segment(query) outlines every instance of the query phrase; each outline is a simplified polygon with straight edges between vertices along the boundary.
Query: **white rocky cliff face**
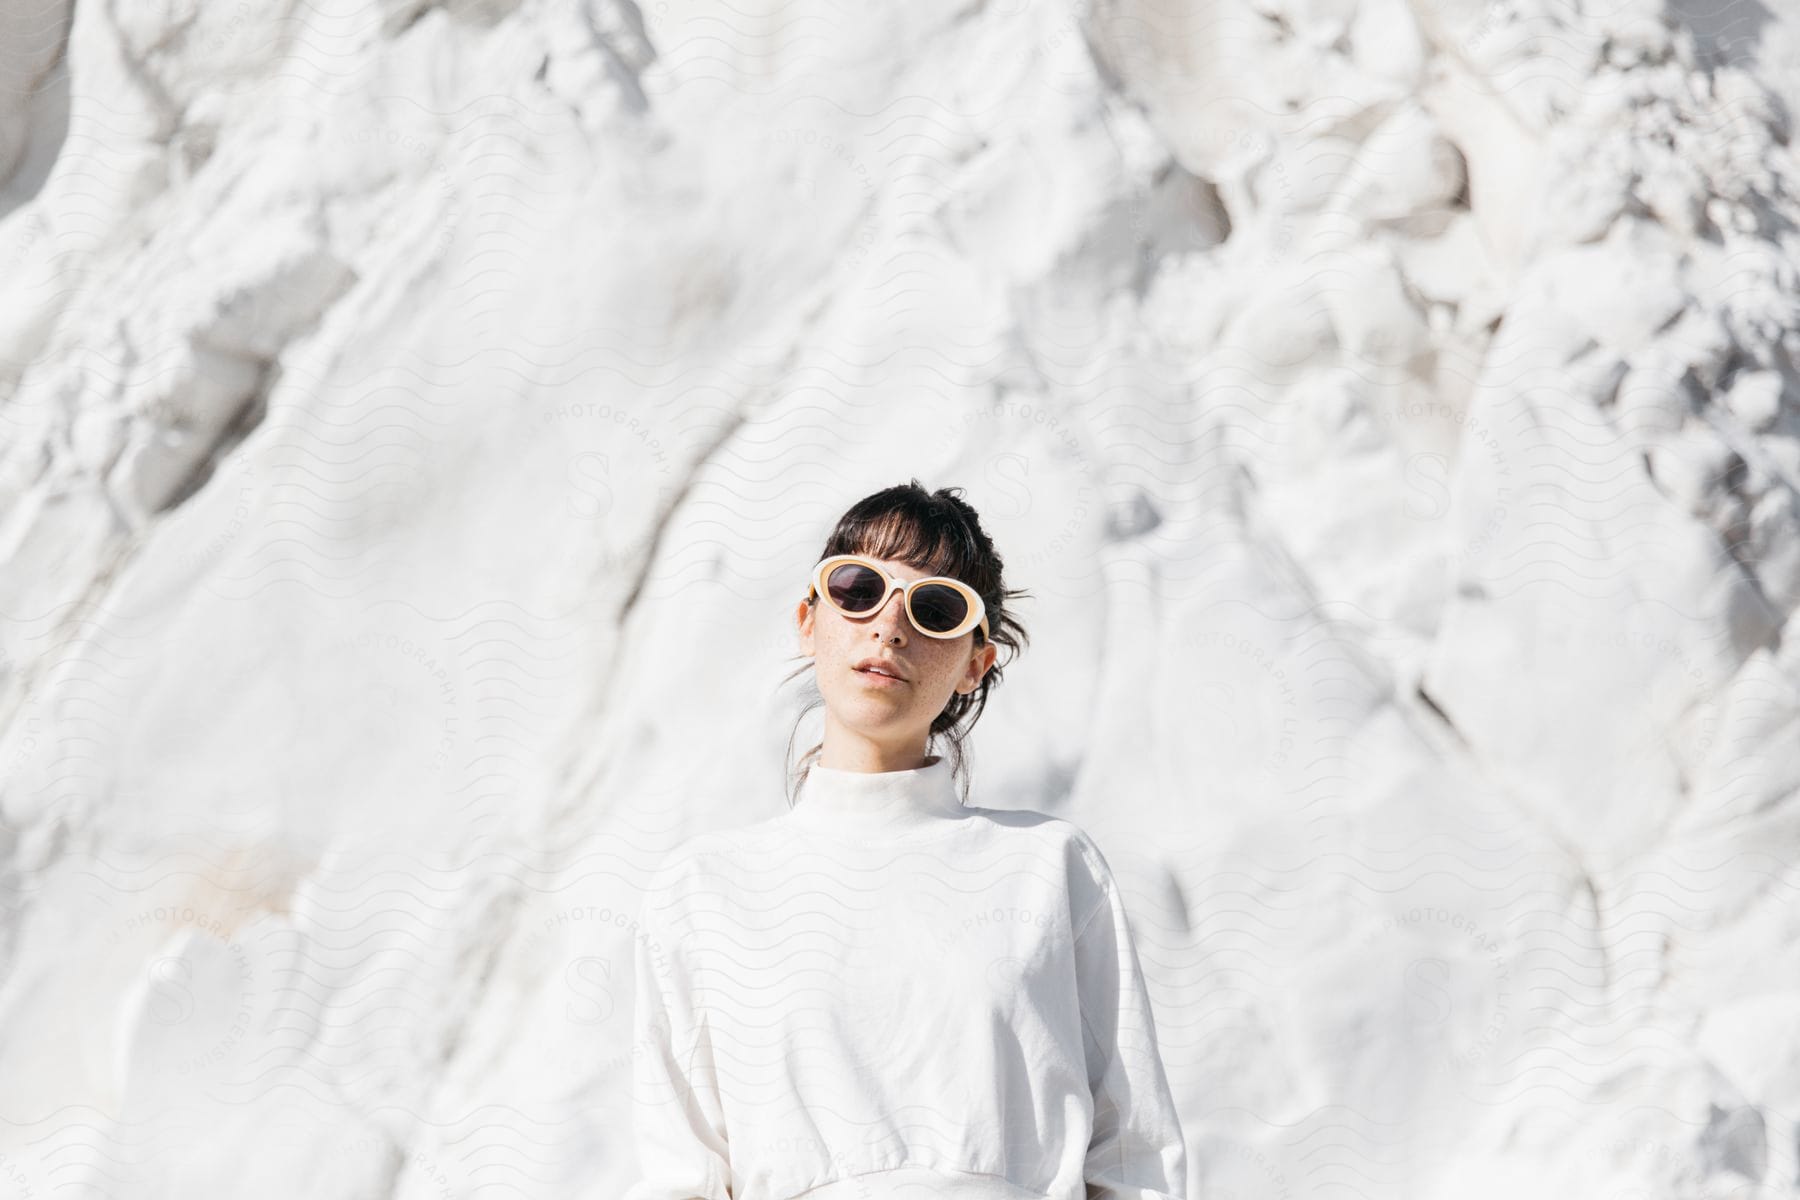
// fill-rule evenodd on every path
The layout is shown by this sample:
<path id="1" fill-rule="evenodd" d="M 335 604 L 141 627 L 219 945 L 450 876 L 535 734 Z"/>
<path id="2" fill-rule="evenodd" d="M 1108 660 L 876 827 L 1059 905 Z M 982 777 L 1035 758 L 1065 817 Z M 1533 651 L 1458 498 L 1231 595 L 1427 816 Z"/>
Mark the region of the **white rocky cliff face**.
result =
<path id="1" fill-rule="evenodd" d="M 1193 1195 L 1652 1197 L 1790 1195 L 1800 1183 L 1800 627 L 1800 201 L 1791 139 L 1797 18 L 1761 5 L 1353 0 L 726 6 L 581 0 L 34 2 L 0 14 L 0 1196 L 615 1196 L 629 1180 L 630 917 L 647 870 L 681 836 L 780 810 L 793 606 L 830 523 L 852 499 L 908 477 L 964 485 L 1004 552 L 1033 638 L 978 730 L 974 802 L 1062 812 L 1095 833 L 1124 880 L 1190 1145 Z"/>

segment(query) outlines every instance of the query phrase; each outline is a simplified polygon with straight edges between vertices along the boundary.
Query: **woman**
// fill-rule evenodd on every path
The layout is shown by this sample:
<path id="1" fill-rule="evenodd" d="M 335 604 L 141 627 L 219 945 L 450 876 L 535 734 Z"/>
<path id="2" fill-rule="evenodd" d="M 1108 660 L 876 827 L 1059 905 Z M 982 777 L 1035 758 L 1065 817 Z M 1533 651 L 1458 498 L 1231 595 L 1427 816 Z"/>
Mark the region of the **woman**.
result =
<path id="1" fill-rule="evenodd" d="M 950 488 L 929 493 L 916 481 L 867 496 L 841 518 L 796 610 L 798 633 L 825 708 L 823 741 L 803 758 L 797 798 L 788 812 L 741 828 L 706 832 L 676 846 L 648 883 L 636 947 L 635 1126 L 643 1175 L 625 1200 L 765 1200 L 912 1197 L 922 1200 L 1186 1200 L 1185 1151 L 1121 894 L 1097 845 L 1072 822 L 1030 810 L 973 808 L 958 799 L 951 762 L 928 752 L 934 737 L 946 739 L 961 765 L 961 743 L 1000 677 L 997 646 L 1016 652 L 1025 633 L 1007 610 L 1001 563 L 975 512 Z"/>

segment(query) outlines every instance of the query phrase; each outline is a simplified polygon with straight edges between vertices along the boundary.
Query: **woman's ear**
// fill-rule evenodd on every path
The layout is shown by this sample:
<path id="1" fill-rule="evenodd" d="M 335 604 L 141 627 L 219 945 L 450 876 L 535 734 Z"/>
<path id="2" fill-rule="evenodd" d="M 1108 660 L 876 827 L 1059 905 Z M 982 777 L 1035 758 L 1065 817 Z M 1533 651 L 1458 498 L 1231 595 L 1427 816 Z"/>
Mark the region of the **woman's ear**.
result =
<path id="1" fill-rule="evenodd" d="M 971 657 L 968 668 L 963 679 L 959 681 L 956 691 L 962 694 L 971 694 L 979 685 L 981 680 L 992 666 L 997 657 L 997 648 L 990 643 L 986 643 Z M 966 689 L 962 686 L 965 682 L 969 685 Z"/>
<path id="2" fill-rule="evenodd" d="M 814 655 L 813 638 L 813 621 L 814 607 L 809 601 L 803 600 L 798 603 L 795 613 L 796 626 L 799 637 L 800 649 L 803 655 L 810 657 Z"/>

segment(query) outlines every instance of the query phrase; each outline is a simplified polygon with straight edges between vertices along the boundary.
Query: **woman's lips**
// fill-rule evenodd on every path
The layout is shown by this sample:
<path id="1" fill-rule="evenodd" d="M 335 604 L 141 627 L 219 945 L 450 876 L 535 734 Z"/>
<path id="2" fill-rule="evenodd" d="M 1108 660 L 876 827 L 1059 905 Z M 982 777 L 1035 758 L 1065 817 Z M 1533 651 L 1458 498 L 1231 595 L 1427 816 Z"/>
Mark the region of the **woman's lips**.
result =
<path id="1" fill-rule="evenodd" d="M 866 681 L 877 686 L 897 686 L 907 682 L 900 679 L 871 670 L 857 669 L 853 672 Z"/>

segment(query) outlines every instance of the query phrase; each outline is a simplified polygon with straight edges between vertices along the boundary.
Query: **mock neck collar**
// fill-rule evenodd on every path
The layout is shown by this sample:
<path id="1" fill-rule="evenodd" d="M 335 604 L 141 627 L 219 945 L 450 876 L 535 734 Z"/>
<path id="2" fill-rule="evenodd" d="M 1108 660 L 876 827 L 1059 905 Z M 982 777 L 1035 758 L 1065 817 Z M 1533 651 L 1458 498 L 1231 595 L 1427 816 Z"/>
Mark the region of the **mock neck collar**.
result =
<path id="1" fill-rule="evenodd" d="M 952 829 L 969 811 L 961 803 L 954 786 L 951 764 L 940 755 L 929 756 L 919 768 L 897 771 L 865 772 L 813 764 L 802 782 L 790 818 L 805 828 L 843 834 L 882 837 Z"/>

